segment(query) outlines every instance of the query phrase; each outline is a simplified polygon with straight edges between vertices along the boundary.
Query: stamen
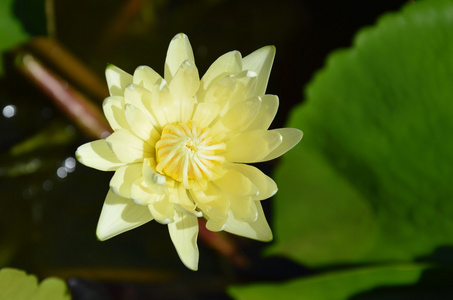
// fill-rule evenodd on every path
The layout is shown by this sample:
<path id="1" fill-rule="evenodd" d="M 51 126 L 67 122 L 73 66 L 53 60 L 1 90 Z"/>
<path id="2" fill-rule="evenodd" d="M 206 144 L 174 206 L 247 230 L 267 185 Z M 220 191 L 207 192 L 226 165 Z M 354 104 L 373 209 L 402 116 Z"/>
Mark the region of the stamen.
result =
<path id="1" fill-rule="evenodd" d="M 200 128 L 189 121 L 185 123 L 170 124 L 163 128 L 161 138 L 156 144 L 156 157 L 157 163 L 156 170 L 160 173 L 170 177 L 182 183 L 184 187 L 188 187 L 191 181 L 202 179 L 211 179 L 213 175 L 213 168 L 217 165 L 223 163 L 225 159 L 223 156 L 216 155 L 218 152 L 226 149 L 226 145 L 222 142 L 217 143 L 212 141 L 209 128 Z"/>

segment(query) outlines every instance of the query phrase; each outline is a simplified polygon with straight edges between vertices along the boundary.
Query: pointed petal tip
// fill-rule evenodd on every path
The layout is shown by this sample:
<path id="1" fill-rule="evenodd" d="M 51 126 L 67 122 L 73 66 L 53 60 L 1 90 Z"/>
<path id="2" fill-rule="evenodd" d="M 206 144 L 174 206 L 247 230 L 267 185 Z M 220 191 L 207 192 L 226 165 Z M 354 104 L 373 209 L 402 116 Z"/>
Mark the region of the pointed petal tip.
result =
<path id="1" fill-rule="evenodd" d="M 188 39 L 188 36 L 184 33 L 179 33 L 175 35 L 172 39 L 173 42 L 173 40 L 182 39 Z"/>
<path id="2" fill-rule="evenodd" d="M 176 210 L 175 213 L 175 221 L 167 225 L 170 235 L 172 241 L 174 245 L 179 257 L 185 266 L 195 272 L 198 268 L 199 256 L 199 252 L 197 244 L 197 240 L 199 228 L 197 227 L 199 226 L 197 217 L 183 213 L 183 212 Z"/>
<path id="3" fill-rule="evenodd" d="M 96 236 L 99 241 L 105 241 L 115 236 L 114 234 L 109 234 L 103 230 L 99 225 L 96 230 Z"/>
<path id="4" fill-rule="evenodd" d="M 299 143 L 303 137 L 304 134 L 303 131 L 300 130 L 296 128 L 293 129 L 297 132 L 298 137 L 297 138 L 298 141 L 296 142 Z"/>
<path id="5" fill-rule="evenodd" d="M 275 189 L 270 192 L 270 197 L 269 198 L 274 196 L 278 191 L 278 189 L 276 186 Z"/>
<path id="6" fill-rule="evenodd" d="M 196 260 L 192 260 L 186 261 L 181 258 L 181 260 L 184 265 L 185 266 L 192 271 L 198 271 L 198 259 Z"/>
<path id="7" fill-rule="evenodd" d="M 260 241 L 265 242 L 271 242 L 273 239 L 273 234 L 271 233 L 270 235 L 260 240 Z"/>

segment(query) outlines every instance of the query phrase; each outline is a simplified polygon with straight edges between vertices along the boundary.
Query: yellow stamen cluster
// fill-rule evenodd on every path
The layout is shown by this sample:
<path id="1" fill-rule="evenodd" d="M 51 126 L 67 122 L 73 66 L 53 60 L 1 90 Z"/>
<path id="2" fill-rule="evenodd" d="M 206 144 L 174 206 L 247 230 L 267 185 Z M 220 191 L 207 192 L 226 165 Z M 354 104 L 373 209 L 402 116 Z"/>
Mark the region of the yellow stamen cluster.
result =
<path id="1" fill-rule="evenodd" d="M 160 173 L 168 176 L 182 183 L 184 187 L 189 187 L 192 180 L 211 179 L 213 175 L 212 171 L 215 166 L 225 161 L 225 157 L 217 155 L 217 152 L 225 150 L 226 146 L 223 142 L 217 143 L 213 140 L 210 128 L 201 128 L 189 122 L 183 123 L 166 125 L 163 129 L 160 140 L 156 144 L 156 157 L 157 163 L 156 170 Z"/>

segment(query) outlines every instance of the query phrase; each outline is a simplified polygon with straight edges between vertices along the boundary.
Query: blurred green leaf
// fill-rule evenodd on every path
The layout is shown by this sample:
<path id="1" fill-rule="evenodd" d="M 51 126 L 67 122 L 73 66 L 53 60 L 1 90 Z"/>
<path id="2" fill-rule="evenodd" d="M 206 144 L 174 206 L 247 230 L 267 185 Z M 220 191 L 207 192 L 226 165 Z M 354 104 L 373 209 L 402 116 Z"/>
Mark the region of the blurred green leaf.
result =
<path id="1" fill-rule="evenodd" d="M 13 14 L 12 5 L 15 0 L 1 0 L 0 3 L 0 53 L 11 48 L 11 47 L 24 41 L 29 37 L 22 27 L 20 23 Z M 3 65 L 2 54 L 0 57 L 0 76 L 3 72 Z"/>
<path id="2" fill-rule="evenodd" d="M 0 271 L 0 300 L 67 300 L 71 299 L 65 282 L 60 279 L 54 278 L 46 278 L 39 286 L 37 279 L 34 275 L 28 275 L 23 271 L 17 269 L 5 268 Z"/>
<path id="3" fill-rule="evenodd" d="M 358 269 L 324 274 L 291 281 L 282 283 L 265 283 L 246 286 L 236 286 L 229 289 L 230 295 L 239 300 L 293 299 L 316 300 L 337 300 L 346 299 L 353 295 L 379 286 L 400 285 L 406 285 L 414 283 L 418 281 L 425 267 L 420 265 L 388 265 L 390 266 Z"/>
<path id="4" fill-rule="evenodd" d="M 406 260 L 429 255 L 436 247 L 453 245 L 453 207 L 452 196 L 453 126 L 453 2 L 445 0 L 408 3 L 402 13 L 384 15 L 375 26 L 359 32 L 352 48 L 335 52 L 329 58 L 326 66 L 309 85 L 306 91 L 307 103 L 293 112 L 289 125 L 303 130 L 305 135 L 301 145 L 287 154 L 276 175 L 280 190 L 275 201 L 275 227 L 276 242 L 268 253 L 288 256 L 304 264 L 312 266 L 331 264 L 389 260 Z"/>

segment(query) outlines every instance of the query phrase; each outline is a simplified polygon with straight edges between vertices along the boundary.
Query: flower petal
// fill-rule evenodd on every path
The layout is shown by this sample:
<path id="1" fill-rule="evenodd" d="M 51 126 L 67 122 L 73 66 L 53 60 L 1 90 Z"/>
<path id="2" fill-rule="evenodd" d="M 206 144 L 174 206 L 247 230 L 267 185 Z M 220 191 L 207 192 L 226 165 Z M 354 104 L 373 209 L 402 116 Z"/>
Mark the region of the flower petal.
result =
<path id="1" fill-rule="evenodd" d="M 144 177 L 143 184 L 147 187 L 156 192 L 161 193 L 167 193 L 167 189 L 166 185 L 167 183 L 166 176 L 162 175 L 159 173 L 155 172 L 156 164 L 156 162 L 154 158 L 145 158 L 143 162 L 142 171 Z"/>
<path id="2" fill-rule="evenodd" d="M 265 95 L 259 97 L 262 99 L 260 109 L 252 123 L 247 127 L 247 131 L 259 129 L 268 129 L 274 119 L 278 109 L 279 104 L 279 100 L 277 96 L 273 95 Z"/>
<path id="3" fill-rule="evenodd" d="M 213 63 L 202 77 L 200 85 L 200 89 L 203 91 L 207 90 L 209 85 L 213 82 L 228 75 L 236 74 L 242 71 L 242 57 L 239 51 L 231 51 L 221 56 Z"/>
<path id="4" fill-rule="evenodd" d="M 153 189 L 143 184 L 143 178 L 139 178 L 135 180 L 131 186 L 130 198 L 131 198 L 133 202 L 139 205 L 149 205 L 157 201 L 159 201 L 165 198 L 166 194 L 161 192 L 152 190 Z"/>
<path id="5" fill-rule="evenodd" d="M 265 46 L 255 51 L 249 55 L 243 58 L 243 70 L 251 70 L 258 74 L 258 80 L 256 88 L 256 96 L 264 95 L 267 87 L 268 81 L 272 66 L 275 55 L 275 46 Z"/>
<path id="6" fill-rule="evenodd" d="M 252 181 L 242 174 L 242 173 L 231 168 L 226 170 L 225 174 L 219 178 L 211 182 L 215 185 L 226 194 L 238 196 L 248 196 L 257 195 L 259 191 L 257 187 L 252 183 Z"/>
<path id="7" fill-rule="evenodd" d="M 231 107 L 237 103 L 253 97 L 256 95 L 257 75 L 254 71 L 243 71 L 231 77 L 234 81 L 234 88 L 230 94 L 227 100 L 227 104 L 221 114 L 224 115 L 229 109 Z"/>
<path id="8" fill-rule="evenodd" d="M 238 103 L 229 109 L 227 113 L 220 119 L 221 124 L 229 131 L 241 131 L 249 126 L 253 121 L 260 110 L 261 102 L 260 97 L 254 97 Z"/>
<path id="9" fill-rule="evenodd" d="M 174 204 L 169 202 L 168 197 L 169 196 L 167 196 L 148 205 L 151 214 L 156 221 L 162 224 L 168 224 L 174 221 L 175 209 Z"/>
<path id="10" fill-rule="evenodd" d="M 115 172 L 110 182 L 110 187 L 113 192 L 118 195 L 126 198 L 130 198 L 131 194 L 131 187 L 135 180 L 143 176 L 142 171 L 142 166 L 141 162 L 136 164 L 132 164 L 121 167 Z"/>
<path id="11" fill-rule="evenodd" d="M 120 161 L 127 163 L 134 163 L 143 161 L 144 158 L 153 156 L 153 147 L 149 144 L 131 133 L 127 130 L 121 129 L 123 130 L 116 131 L 106 138 L 108 144 Z"/>
<path id="12" fill-rule="evenodd" d="M 197 207 L 192 199 L 190 199 L 186 189 L 180 184 L 179 183 L 174 187 L 176 188 L 169 189 L 171 193 L 170 196 L 169 201 L 174 204 L 177 205 L 188 213 L 192 214 L 198 217 L 202 217 L 202 213 L 201 212 L 197 210 Z"/>
<path id="13" fill-rule="evenodd" d="M 147 206 L 142 206 L 134 204 L 131 200 L 121 197 L 109 190 L 102 209 L 96 232 L 97 236 L 100 240 L 106 240 L 124 232 L 135 228 L 152 220 L 152 218 Z"/>
<path id="14" fill-rule="evenodd" d="M 208 219 L 205 226 L 206 226 L 207 229 L 214 232 L 218 232 L 223 230 L 225 226 L 226 220 L 227 219 L 218 220 L 212 219 Z"/>
<path id="15" fill-rule="evenodd" d="M 252 200 L 251 197 L 247 197 L 231 196 L 230 199 L 230 209 L 233 214 L 234 218 L 239 221 L 243 221 L 249 223 L 257 221 L 258 214 L 255 201 Z"/>
<path id="16" fill-rule="evenodd" d="M 236 86 L 237 81 L 233 75 L 227 75 L 214 81 L 210 84 L 206 90 L 199 90 L 197 94 L 197 101 L 203 103 L 215 103 L 222 107 L 227 103 L 234 91 Z"/>
<path id="17" fill-rule="evenodd" d="M 236 219 L 233 214 L 230 214 L 226 223 L 224 230 L 231 233 L 249 238 L 258 240 L 263 241 L 270 241 L 273 237 L 272 232 L 268 224 L 266 219 L 260 202 L 255 200 L 256 207 L 258 212 L 258 216 L 255 222 L 250 223 L 242 221 Z"/>
<path id="18" fill-rule="evenodd" d="M 170 92 L 168 85 L 166 81 L 162 79 L 157 81 L 155 85 L 152 89 L 152 97 L 148 101 L 150 102 L 145 102 L 145 105 L 149 105 L 151 113 L 157 121 L 161 128 L 170 123 L 178 122 L 180 119 L 180 108 L 176 106 L 175 101 Z"/>
<path id="19" fill-rule="evenodd" d="M 124 90 L 126 86 L 132 83 L 133 79 L 132 75 L 131 75 L 124 71 L 114 65 L 108 65 L 105 72 L 107 82 L 109 91 L 111 96 L 124 96 Z"/>
<path id="20" fill-rule="evenodd" d="M 223 167 L 227 169 L 235 170 L 240 173 L 251 181 L 257 187 L 258 191 L 257 195 L 252 195 L 252 200 L 263 200 L 274 196 L 278 189 L 276 184 L 274 180 L 262 172 L 256 167 L 243 164 L 227 164 Z"/>
<path id="21" fill-rule="evenodd" d="M 177 34 L 171 41 L 167 53 L 165 65 L 164 77 L 167 82 L 170 82 L 184 61 L 188 60 L 195 64 L 192 48 L 188 38 L 184 33 Z"/>
<path id="22" fill-rule="evenodd" d="M 209 183 L 204 190 L 190 190 L 190 194 L 192 198 L 195 202 L 198 208 L 201 210 L 208 220 L 210 219 L 219 222 L 225 222 L 228 216 L 229 205 L 229 201 L 226 195 L 221 192 L 213 183 Z"/>
<path id="23" fill-rule="evenodd" d="M 158 80 L 163 78 L 158 74 L 158 73 L 151 68 L 147 66 L 140 66 L 135 69 L 133 77 L 133 83 L 137 85 L 141 86 L 151 91 L 152 88 Z"/>
<path id="24" fill-rule="evenodd" d="M 191 98 L 195 95 L 198 90 L 200 82 L 199 77 L 198 71 L 196 67 L 190 60 L 185 60 L 181 65 L 178 70 L 169 84 L 169 88 L 171 93 L 174 98 Z"/>
<path id="25" fill-rule="evenodd" d="M 121 129 L 128 129 L 130 128 L 125 116 L 124 106 L 125 102 L 123 97 L 117 96 L 112 96 L 107 98 L 103 102 L 103 108 L 104 114 L 108 121 L 111 127 L 115 131 Z"/>
<path id="26" fill-rule="evenodd" d="M 224 154 L 226 160 L 232 162 L 243 162 L 250 163 L 262 161 L 270 153 L 282 143 L 282 137 L 278 131 L 272 130 L 269 131 L 265 130 L 254 130 L 250 131 L 244 132 L 226 141 L 226 150 Z"/>
<path id="27" fill-rule="evenodd" d="M 266 161 L 274 159 L 282 155 L 288 151 L 296 145 L 302 138 L 303 134 L 300 130 L 293 128 L 282 128 L 280 129 L 275 129 L 270 131 L 275 131 L 279 133 L 282 138 L 282 142 L 276 148 L 263 158 L 259 161 Z"/>
<path id="28" fill-rule="evenodd" d="M 151 100 L 153 96 L 150 91 L 138 85 L 132 84 L 125 89 L 124 95 L 125 103 L 133 105 L 135 107 L 147 116 L 149 120 L 154 127 L 159 126 L 159 125 L 155 117 L 152 113 L 151 108 Z"/>
<path id="29" fill-rule="evenodd" d="M 219 105 L 218 105 L 214 103 L 197 103 L 196 106 L 194 114 L 192 118 L 192 121 L 198 126 L 202 128 L 208 127 L 216 118 L 218 116 L 219 108 L 220 110 Z"/>
<path id="30" fill-rule="evenodd" d="M 174 222 L 168 224 L 168 227 L 171 239 L 181 260 L 185 266 L 194 271 L 198 269 L 199 253 L 197 243 L 197 238 L 199 229 L 197 217 L 176 210 Z"/>
<path id="31" fill-rule="evenodd" d="M 153 133 L 155 130 L 152 124 L 149 119 L 142 111 L 131 104 L 125 104 L 125 116 L 129 125 L 130 130 L 138 137 L 144 141 L 148 141 L 150 145 L 154 145 L 156 142 L 155 138 L 157 132 Z"/>
<path id="32" fill-rule="evenodd" d="M 120 161 L 114 153 L 110 148 L 105 140 L 95 140 L 97 141 L 90 142 L 78 147 L 75 154 L 78 161 L 86 166 L 94 168 L 103 171 L 113 171 L 124 165 L 124 163 Z"/>

